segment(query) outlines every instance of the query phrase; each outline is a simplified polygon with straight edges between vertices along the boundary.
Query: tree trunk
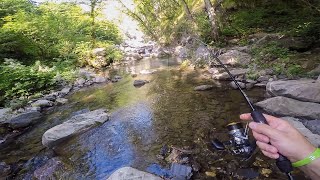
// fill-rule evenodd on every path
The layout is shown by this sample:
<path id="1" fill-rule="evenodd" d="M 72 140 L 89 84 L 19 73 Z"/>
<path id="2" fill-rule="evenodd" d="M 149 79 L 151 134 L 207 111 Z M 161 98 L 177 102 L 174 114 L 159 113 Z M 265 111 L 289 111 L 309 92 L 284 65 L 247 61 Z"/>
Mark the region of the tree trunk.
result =
<path id="1" fill-rule="evenodd" d="M 184 9 L 186 13 L 189 20 L 193 21 L 193 17 L 191 12 L 188 6 L 188 5 L 185 0 L 180 0 L 182 3 L 184 7 Z"/>
<path id="2" fill-rule="evenodd" d="M 96 17 L 95 12 L 96 14 L 95 9 L 97 5 L 97 0 L 92 0 L 90 6 L 91 10 L 90 13 L 91 21 L 92 25 L 91 23 L 92 28 L 91 30 L 92 46 L 94 47 L 96 43 L 96 35 L 95 20 Z"/>
<path id="3" fill-rule="evenodd" d="M 218 20 L 217 15 L 215 9 L 210 0 L 204 0 L 205 5 L 206 9 L 210 22 L 212 28 L 211 30 L 212 36 L 216 42 L 217 40 L 218 42 L 219 34 Z"/>

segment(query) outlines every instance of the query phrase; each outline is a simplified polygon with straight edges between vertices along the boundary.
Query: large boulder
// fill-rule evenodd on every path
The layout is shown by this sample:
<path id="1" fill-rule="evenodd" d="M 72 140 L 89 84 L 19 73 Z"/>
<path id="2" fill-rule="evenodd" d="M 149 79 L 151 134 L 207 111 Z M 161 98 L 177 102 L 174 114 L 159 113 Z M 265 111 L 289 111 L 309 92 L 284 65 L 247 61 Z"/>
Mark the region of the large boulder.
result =
<path id="1" fill-rule="evenodd" d="M 227 72 L 222 72 L 224 73 L 219 73 L 213 74 L 212 78 L 218 80 L 229 80 L 231 79 Z M 242 76 L 246 74 L 248 71 L 249 73 L 249 69 L 232 69 L 231 71 L 230 69 L 230 73 L 234 76 L 236 77 L 238 76 Z"/>
<path id="2" fill-rule="evenodd" d="M 268 93 L 274 96 L 283 96 L 303 101 L 313 102 L 320 103 L 320 83 L 317 83 L 313 80 L 292 80 L 288 81 L 276 81 L 270 82 L 268 83 L 266 88 Z"/>
<path id="3" fill-rule="evenodd" d="M 288 121 L 291 124 L 302 134 L 315 146 L 317 147 L 320 146 L 320 136 L 319 134 L 315 134 L 308 129 L 303 123 L 299 121 L 299 119 L 291 117 L 282 117 L 282 119 L 284 119 Z"/>
<path id="4" fill-rule="evenodd" d="M 124 167 L 122 168 L 121 168 L 116 171 L 108 178 L 105 180 L 161 180 L 163 179 L 159 177 L 152 174 L 135 169 L 131 167 Z"/>
<path id="5" fill-rule="evenodd" d="M 281 45 L 279 46 L 290 49 L 288 50 L 293 50 L 303 52 L 311 48 L 313 42 L 307 39 L 308 38 L 300 37 L 293 37 L 285 36 L 287 37 L 283 37 L 276 41 Z"/>
<path id="6" fill-rule="evenodd" d="M 10 127 L 14 129 L 23 128 L 31 125 L 35 123 L 41 117 L 41 113 L 37 111 L 29 111 L 31 112 L 27 112 L 20 114 L 19 114 L 15 116 L 10 119 L 5 121 L 4 124 L 6 124 Z"/>
<path id="7" fill-rule="evenodd" d="M 257 106 L 262 108 L 266 111 L 270 113 L 284 116 L 299 117 L 310 119 L 320 119 L 320 104 L 309 102 L 304 102 L 289 98 L 280 96 L 276 97 L 275 97 L 256 103 Z"/>
<path id="8" fill-rule="evenodd" d="M 65 122 L 50 129 L 45 132 L 42 137 L 42 144 L 47 147 L 53 147 L 64 140 L 74 135 L 82 133 L 99 124 L 101 124 L 105 122 L 109 119 L 109 115 L 107 114 L 105 109 L 97 109 L 99 110 L 92 111 L 74 116 Z"/>
<path id="9" fill-rule="evenodd" d="M 252 58 L 251 55 L 247 54 L 248 53 L 241 52 L 237 50 L 230 50 L 225 53 L 217 57 L 221 60 L 221 61 L 223 64 L 230 65 L 248 65 L 250 62 Z"/>

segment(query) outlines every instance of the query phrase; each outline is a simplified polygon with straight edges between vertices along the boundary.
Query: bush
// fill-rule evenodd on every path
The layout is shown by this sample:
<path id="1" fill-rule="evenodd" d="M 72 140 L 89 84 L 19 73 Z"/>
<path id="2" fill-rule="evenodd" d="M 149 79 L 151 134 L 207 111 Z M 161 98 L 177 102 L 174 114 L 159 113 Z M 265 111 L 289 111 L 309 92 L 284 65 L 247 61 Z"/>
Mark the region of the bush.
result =
<path id="1" fill-rule="evenodd" d="M 69 81 L 74 79 L 76 72 L 71 66 L 66 66 L 66 63 L 57 63 L 57 65 L 50 68 L 43 65 L 38 61 L 32 66 L 26 66 L 21 64 L 16 61 L 11 59 L 7 59 L 5 63 L 0 66 L 0 94 L 1 98 L 0 101 L 0 105 L 4 104 L 5 100 L 9 99 L 22 97 L 24 99 L 29 97 L 37 93 L 50 90 L 58 86 L 61 81 Z"/>

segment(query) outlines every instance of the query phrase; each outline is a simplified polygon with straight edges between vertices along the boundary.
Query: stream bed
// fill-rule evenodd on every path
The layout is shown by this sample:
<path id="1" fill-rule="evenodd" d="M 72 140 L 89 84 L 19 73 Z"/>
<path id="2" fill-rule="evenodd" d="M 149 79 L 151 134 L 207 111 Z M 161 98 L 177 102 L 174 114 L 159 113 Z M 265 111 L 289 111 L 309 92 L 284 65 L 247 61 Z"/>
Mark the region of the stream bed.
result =
<path id="1" fill-rule="evenodd" d="M 195 71 L 187 69 L 183 70 L 179 68 L 179 60 L 171 59 L 146 59 L 123 66 L 113 68 L 109 70 L 110 76 L 119 75 L 123 77 L 119 82 L 106 84 L 85 88 L 68 96 L 69 101 L 66 105 L 54 107 L 47 110 L 38 124 L 30 128 L 5 148 L 0 149 L 0 161 L 13 165 L 12 179 L 32 179 L 36 177 L 46 179 L 105 179 L 118 168 L 129 166 L 163 176 L 166 168 L 170 168 L 170 163 L 156 157 L 164 145 L 190 149 L 192 153 L 190 159 L 200 167 L 199 172 L 193 172 L 193 179 L 247 179 L 251 178 L 260 179 L 287 179 L 277 169 L 273 162 L 259 153 L 251 162 L 243 162 L 226 152 L 213 151 L 210 147 L 210 140 L 216 137 L 227 138 L 227 131 L 225 127 L 228 123 L 239 120 L 239 114 L 250 111 L 240 93 L 230 88 L 227 82 L 218 82 L 205 77 L 202 70 Z M 44 132 L 50 128 L 61 123 L 76 114 L 90 110 L 94 110 L 99 108 L 104 108 L 109 110 L 111 116 L 110 120 L 98 127 L 90 130 L 63 143 L 53 150 L 46 149 L 41 143 L 41 138 Z M 255 88 L 247 92 L 249 96 L 254 102 L 264 99 L 264 90 L 260 88 Z M 214 85 L 214 89 L 207 91 L 193 91 L 194 87 L 203 84 Z M 147 80 L 151 82 L 139 88 L 132 86 L 135 79 Z M 299 179 L 305 179 L 300 172 L 295 172 Z M 134 79 L 130 73 L 140 74 Z M 147 74 L 148 71 L 156 71 L 151 74 Z M 142 71 L 144 75 L 138 73 Z"/>

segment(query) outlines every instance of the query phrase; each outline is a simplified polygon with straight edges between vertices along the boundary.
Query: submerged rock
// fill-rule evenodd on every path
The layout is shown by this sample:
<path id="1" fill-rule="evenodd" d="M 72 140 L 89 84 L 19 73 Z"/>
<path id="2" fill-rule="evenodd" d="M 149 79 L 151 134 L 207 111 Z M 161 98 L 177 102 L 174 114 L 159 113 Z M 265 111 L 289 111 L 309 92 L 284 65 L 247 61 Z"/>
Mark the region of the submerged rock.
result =
<path id="1" fill-rule="evenodd" d="M 77 115 L 74 116 L 65 122 L 50 129 L 45 132 L 42 137 L 42 144 L 45 146 L 50 148 L 56 145 L 66 139 L 74 135 L 82 133 L 99 124 L 101 124 L 105 122 L 109 119 L 109 115 L 105 112 L 107 110 L 103 109 L 99 109 L 97 110 Z"/>
<path id="2" fill-rule="evenodd" d="M 202 85 L 195 87 L 194 90 L 197 91 L 204 91 L 213 89 L 214 86 L 212 85 Z"/>
<path id="3" fill-rule="evenodd" d="M 267 85 L 266 89 L 268 93 L 274 96 L 283 96 L 303 101 L 313 102 L 320 103 L 320 83 L 315 83 L 315 81 L 313 80 L 308 79 L 305 79 L 301 80 L 297 80 L 281 81 L 277 81 L 269 82 Z"/>
<path id="4" fill-rule="evenodd" d="M 56 158 L 49 159 L 48 162 L 47 162 L 39 168 L 34 171 L 34 177 L 39 180 L 55 179 L 55 172 L 64 168 L 64 167 L 61 160 L 59 158 L 55 157 Z"/>
<path id="5" fill-rule="evenodd" d="M 262 108 L 266 111 L 270 113 L 271 113 L 284 116 L 299 117 L 310 119 L 320 119 L 320 104 L 308 102 L 304 102 L 289 98 L 278 96 L 280 97 L 275 97 L 256 103 L 256 105 Z"/>
<path id="6" fill-rule="evenodd" d="M 152 174 L 135 169 L 131 167 L 124 167 L 115 171 L 107 180 L 161 180 L 163 179 L 159 177 Z"/>
<path id="7" fill-rule="evenodd" d="M 147 83 L 149 83 L 149 81 L 143 80 L 135 80 L 133 84 L 134 86 L 139 87 L 145 85 Z"/>
<path id="8" fill-rule="evenodd" d="M 172 163 L 171 166 L 170 171 L 173 177 L 173 180 L 188 180 L 192 177 L 193 173 L 192 172 L 192 168 L 190 166 L 178 164 L 176 163 Z"/>

